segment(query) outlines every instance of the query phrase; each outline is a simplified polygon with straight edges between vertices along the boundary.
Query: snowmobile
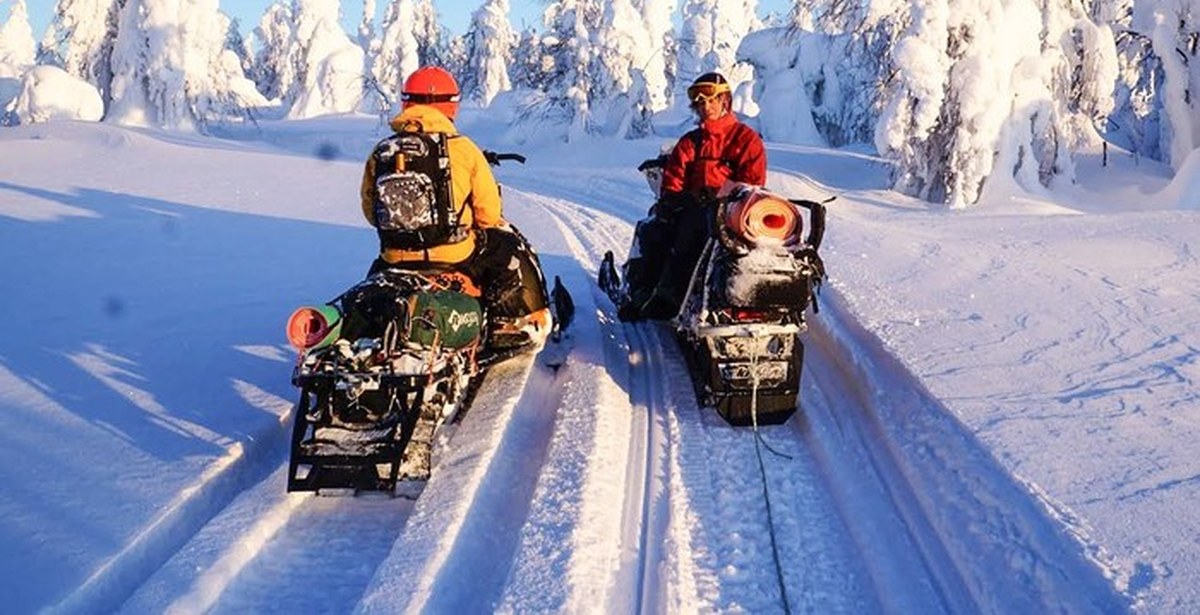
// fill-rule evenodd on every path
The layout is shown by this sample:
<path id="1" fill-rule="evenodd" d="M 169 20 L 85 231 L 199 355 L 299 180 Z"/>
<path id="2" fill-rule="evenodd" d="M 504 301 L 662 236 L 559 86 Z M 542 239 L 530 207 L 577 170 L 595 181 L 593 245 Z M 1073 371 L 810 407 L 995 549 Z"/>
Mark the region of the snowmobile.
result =
<path id="1" fill-rule="evenodd" d="M 712 232 L 691 277 L 679 311 L 670 322 L 687 360 L 699 403 L 713 407 L 731 426 L 781 424 L 796 412 L 804 351 L 801 335 L 807 328 L 805 313 L 826 274 L 818 251 L 825 231 L 826 203 L 805 199 L 789 199 L 757 186 L 729 183 L 716 194 Z M 611 252 L 606 253 L 599 270 L 599 285 L 619 307 L 629 294 L 621 282 L 628 269 L 618 273 Z M 665 155 L 639 165 L 655 196 L 659 192 Z"/>
<path id="2" fill-rule="evenodd" d="M 288 339 L 300 353 L 291 380 L 300 390 L 293 423 L 287 491 L 353 490 L 395 492 L 399 482 L 419 483 L 429 478 L 435 438 L 441 427 L 461 417 L 489 366 L 535 349 L 541 344 L 530 339 L 501 332 L 491 327 L 475 281 L 450 268 L 419 270 L 389 268 L 372 274 L 326 304 L 300 307 L 287 320 Z M 548 302 L 555 317 L 547 344 L 560 341 L 573 313 L 570 296 L 557 276 Z M 525 161 L 520 155 L 484 152 L 491 164 L 507 159 Z"/>

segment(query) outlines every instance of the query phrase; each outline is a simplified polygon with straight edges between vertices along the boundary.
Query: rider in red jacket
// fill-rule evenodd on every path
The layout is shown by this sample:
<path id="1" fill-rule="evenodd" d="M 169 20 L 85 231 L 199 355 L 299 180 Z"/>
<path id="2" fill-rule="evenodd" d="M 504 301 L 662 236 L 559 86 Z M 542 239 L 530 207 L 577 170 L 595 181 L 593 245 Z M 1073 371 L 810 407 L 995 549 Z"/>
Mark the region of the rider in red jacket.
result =
<path id="1" fill-rule="evenodd" d="M 709 192 L 714 193 L 727 181 L 742 182 L 757 185 L 766 184 L 766 156 L 762 140 L 754 130 L 737 120 L 730 110 L 731 100 L 727 83 L 723 92 L 701 102 L 693 98 L 693 106 L 701 118 L 699 127 L 686 134 L 674 147 L 663 169 L 662 195 L 689 193 L 699 197 Z M 715 78 L 724 79 L 715 73 L 710 73 Z M 689 92 L 699 86 L 693 85 Z"/>
<path id="2" fill-rule="evenodd" d="M 766 178 L 766 157 L 762 139 L 753 129 L 738 121 L 732 112 L 731 89 L 726 79 L 717 72 L 699 76 L 688 89 L 689 101 L 699 120 L 699 127 L 687 133 L 677 142 L 664 165 L 659 199 L 651 209 L 650 216 L 638 224 L 633 250 L 625 267 L 627 296 L 618 310 L 618 317 L 625 321 L 644 319 L 669 319 L 677 314 L 692 273 L 709 235 L 715 195 L 726 181 L 763 185 Z"/>

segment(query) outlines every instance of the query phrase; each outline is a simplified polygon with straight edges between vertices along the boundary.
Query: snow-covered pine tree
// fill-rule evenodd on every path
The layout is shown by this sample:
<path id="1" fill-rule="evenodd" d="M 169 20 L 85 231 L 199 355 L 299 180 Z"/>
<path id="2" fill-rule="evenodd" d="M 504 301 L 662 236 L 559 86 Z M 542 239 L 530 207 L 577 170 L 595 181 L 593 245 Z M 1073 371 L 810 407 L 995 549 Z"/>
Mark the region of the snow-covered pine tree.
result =
<path id="1" fill-rule="evenodd" d="M 465 37 L 466 43 L 466 65 L 461 84 L 464 99 L 474 101 L 486 107 L 498 93 L 512 89 L 508 66 L 513 62 L 513 49 L 518 39 L 509 22 L 509 0 L 488 0 L 473 13 L 472 20 Z"/>
<path id="2" fill-rule="evenodd" d="M 399 102 L 399 96 L 405 79 L 420 66 L 418 43 L 414 33 L 415 9 L 413 0 L 393 0 L 386 10 L 381 27 L 381 38 L 378 56 L 373 65 L 375 82 L 378 84 L 380 93 L 391 107 Z"/>
<path id="3" fill-rule="evenodd" d="M 1103 113 L 1104 101 L 1098 99 L 1072 110 L 1067 94 L 1073 90 L 1069 83 L 1098 83 L 1097 92 L 1116 77 L 1107 71 L 1115 62 L 1082 60 L 1090 54 L 1107 54 L 1098 36 L 1091 46 L 1076 44 L 1076 32 L 1086 31 L 1090 22 L 1080 9 L 1066 0 L 989 0 L 969 5 L 938 0 L 910 0 L 898 6 L 890 1 L 870 8 L 872 15 L 903 13 L 909 24 L 893 50 L 892 79 L 887 85 L 886 104 L 876 131 L 876 149 L 895 162 L 895 187 L 925 199 L 960 207 L 976 202 L 995 168 L 1006 174 L 990 178 L 1002 185 L 1008 172 L 1027 190 L 1038 191 L 1056 177 L 1073 178 L 1070 150 L 1096 134 L 1078 129 L 1091 119 L 1075 119 L 1071 115 Z"/>
<path id="4" fill-rule="evenodd" d="M 244 75 L 248 76 L 254 68 L 254 56 L 253 49 L 242 33 L 242 28 L 238 19 L 226 16 L 228 25 L 224 48 L 235 54 Z"/>
<path id="5" fill-rule="evenodd" d="M 547 32 L 543 40 L 545 61 L 547 65 L 544 97 L 526 111 L 524 115 L 567 124 L 567 140 L 575 140 L 592 131 L 595 120 L 592 116 L 591 95 L 594 85 L 593 67 L 598 50 L 590 34 L 599 30 L 604 11 L 600 0 L 558 0 L 547 7 L 543 17 Z"/>
<path id="6" fill-rule="evenodd" d="M 292 34 L 292 13 L 290 5 L 283 2 L 276 2 L 268 7 L 254 32 L 259 44 L 250 75 L 261 92 L 270 99 L 280 99 L 293 88 L 296 78 L 295 68 L 290 53 Z"/>
<path id="7" fill-rule="evenodd" d="M 362 101 L 364 85 L 364 52 L 349 37 L 340 25 L 340 0 L 293 0 L 293 35 L 288 53 L 296 72 L 296 81 L 284 99 L 290 102 L 288 118 L 304 118 L 333 113 L 345 113 L 355 111 Z"/>
<path id="8" fill-rule="evenodd" d="M 805 79 L 805 89 L 810 95 L 812 119 L 816 128 L 828 144 L 835 146 L 872 142 L 881 109 L 884 92 L 883 80 L 890 78 L 894 67 L 893 55 L 895 44 L 908 24 L 908 14 L 900 4 L 889 5 L 886 1 L 866 4 L 853 0 L 828 0 L 816 4 L 795 6 L 788 18 L 790 34 L 787 38 L 802 47 L 812 35 L 829 37 L 825 43 L 817 44 L 824 53 L 817 60 L 821 65 L 820 72 Z M 796 64 L 813 65 L 813 50 L 798 50 Z"/>
<path id="9" fill-rule="evenodd" d="M 18 77 L 26 70 L 35 64 L 36 56 L 36 44 L 29 21 L 25 0 L 15 0 L 9 10 L 7 19 L 0 27 L 0 78 L 7 77 Z"/>
<path id="10" fill-rule="evenodd" d="M 376 37 L 375 26 L 376 0 L 363 0 L 363 13 L 357 31 L 357 41 L 360 47 L 370 55 L 371 47 L 379 43 Z"/>
<path id="11" fill-rule="evenodd" d="M 377 7 L 375 0 L 364 0 L 362 16 L 357 31 L 357 43 L 364 51 L 362 72 L 363 78 L 363 98 L 359 109 L 379 115 L 382 122 L 386 121 L 391 111 L 392 99 L 379 85 L 376 75 L 376 64 L 379 60 L 381 48 L 381 41 L 377 33 L 375 17 Z"/>
<path id="12" fill-rule="evenodd" d="M 436 9 L 433 5 L 432 0 L 414 0 L 414 21 L 412 26 L 413 34 L 417 41 L 419 64 L 423 66 L 439 66 L 455 74 L 453 67 L 448 65 L 446 52 L 449 45 L 449 36 L 443 32 L 438 19 Z"/>
<path id="13" fill-rule="evenodd" d="M 643 72 L 652 50 L 650 40 L 641 14 L 629 0 L 606 0 L 599 29 L 594 32 L 595 52 L 593 64 L 590 68 L 593 77 L 589 97 L 589 105 L 593 119 L 591 130 L 602 134 L 638 137 L 648 135 L 649 117 L 652 112 Z"/>
<path id="14" fill-rule="evenodd" d="M 753 100 L 759 111 L 752 124 L 767 139 L 794 143 L 823 144 L 828 141 L 816 127 L 817 109 L 838 106 L 840 86 L 836 69 L 838 59 L 849 37 L 819 34 L 790 27 L 777 27 L 757 31 L 745 36 L 738 50 L 738 60 L 752 65 L 754 72 Z"/>
<path id="15" fill-rule="evenodd" d="M 756 14 L 757 0 L 686 0 L 683 6 L 683 20 L 677 48 L 676 99 L 682 104 L 687 104 L 684 94 L 688 86 L 701 74 L 712 71 L 722 72 L 736 91 L 740 85 L 752 78 L 752 69 L 746 65 L 738 65 L 736 59 L 737 48 L 744 36 L 760 26 Z"/>
<path id="16" fill-rule="evenodd" d="M 1153 3 L 1143 1 L 1135 4 L 1135 27 L 1141 26 L 1147 34 L 1162 73 L 1160 128 L 1160 145 L 1164 160 L 1177 170 L 1200 144 L 1200 56 L 1200 4 L 1191 0 L 1161 0 Z"/>
<path id="17" fill-rule="evenodd" d="M 675 61 L 675 41 L 672 17 L 677 5 L 676 0 L 641 0 L 641 12 L 650 52 L 641 68 L 645 84 L 645 90 L 649 100 L 649 107 L 652 112 L 658 112 L 668 107 L 671 101 L 670 95 Z"/>
<path id="18" fill-rule="evenodd" d="M 117 0 L 58 0 L 51 23 L 39 45 L 37 63 L 57 65 L 70 74 L 95 86 L 106 101 L 110 98 L 109 92 L 112 79 L 111 56 L 117 35 L 119 6 Z"/>
<path id="19" fill-rule="evenodd" d="M 1114 110 L 1106 120 L 1105 135 L 1107 139 L 1139 156 L 1146 156 L 1156 160 L 1164 159 L 1160 144 L 1161 131 L 1165 124 L 1160 119 L 1162 108 L 1161 94 L 1164 76 L 1162 68 L 1149 37 L 1134 27 L 1134 0 L 1099 0 L 1091 5 L 1092 14 L 1097 23 L 1107 25 L 1114 31 L 1118 56 L 1118 82 L 1114 92 Z"/>
<path id="20" fill-rule="evenodd" d="M 266 102 L 244 76 L 236 54 L 224 48 L 230 19 L 218 11 L 218 0 L 125 0 L 119 19 L 119 29 L 112 56 L 113 81 L 106 119 L 117 123 L 154 126 L 173 129 L 193 129 L 225 117 L 242 115 L 248 106 L 261 105 Z"/>
<path id="21" fill-rule="evenodd" d="M 548 71 L 548 63 L 543 61 L 545 57 L 542 34 L 536 27 L 528 27 L 520 34 L 515 48 L 513 52 L 513 60 L 509 72 L 513 89 L 539 90 L 544 89 Z"/>

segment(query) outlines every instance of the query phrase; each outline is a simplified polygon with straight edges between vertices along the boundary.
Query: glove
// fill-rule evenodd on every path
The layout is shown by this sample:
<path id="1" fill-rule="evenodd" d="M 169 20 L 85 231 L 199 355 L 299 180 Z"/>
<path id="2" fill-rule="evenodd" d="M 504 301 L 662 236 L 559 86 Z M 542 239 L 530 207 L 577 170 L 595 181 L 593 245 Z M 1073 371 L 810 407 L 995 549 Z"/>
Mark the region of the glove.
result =
<path id="1" fill-rule="evenodd" d="M 677 192 L 666 192 L 661 195 L 659 199 L 652 207 L 651 212 L 653 217 L 665 222 L 669 222 L 677 218 L 680 212 L 692 203 L 693 197 L 687 193 Z"/>

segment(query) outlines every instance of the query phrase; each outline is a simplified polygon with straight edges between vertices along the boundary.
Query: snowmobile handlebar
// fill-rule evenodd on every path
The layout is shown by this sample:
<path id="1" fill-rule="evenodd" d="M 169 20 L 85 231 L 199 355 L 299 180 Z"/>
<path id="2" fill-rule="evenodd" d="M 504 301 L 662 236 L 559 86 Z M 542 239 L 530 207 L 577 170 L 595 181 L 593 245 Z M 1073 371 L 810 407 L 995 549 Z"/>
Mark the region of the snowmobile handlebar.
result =
<path id="1" fill-rule="evenodd" d="M 667 156 L 663 155 L 656 158 L 644 160 L 636 169 L 640 172 L 644 172 L 650 169 L 664 168 L 667 160 Z"/>
<path id="2" fill-rule="evenodd" d="M 490 166 L 499 166 L 501 161 L 508 160 L 512 160 L 524 164 L 526 161 L 526 157 L 517 153 L 505 153 L 495 152 L 488 150 L 483 150 L 484 157 Z"/>
<path id="3" fill-rule="evenodd" d="M 814 249 L 819 249 L 825 229 L 826 209 L 825 204 L 832 201 L 833 197 L 823 202 L 817 202 L 808 200 L 796 199 L 789 199 L 790 202 L 799 207 L 809 210 L 810 214 L 811 226 L 806 242 Z"/>

